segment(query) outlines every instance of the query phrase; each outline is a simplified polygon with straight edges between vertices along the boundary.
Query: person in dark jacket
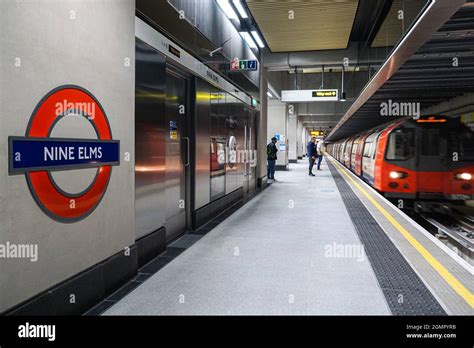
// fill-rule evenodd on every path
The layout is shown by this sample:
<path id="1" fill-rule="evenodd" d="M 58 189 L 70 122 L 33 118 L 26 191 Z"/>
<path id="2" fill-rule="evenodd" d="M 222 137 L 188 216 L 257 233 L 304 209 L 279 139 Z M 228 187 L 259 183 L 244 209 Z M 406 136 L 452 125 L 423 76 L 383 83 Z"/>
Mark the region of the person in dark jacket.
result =
<path id="1" fill-rule="evenodd" d="M 278 150 L 276 146 L 277 138 L 273 137 L 270 142 L 267 146 L 267 159 L 268 163 L 267 170 L 267 176 L 268 180 L 272 180 L 273 181 L 275 180 L 274 176 L 276 164 Z"/>
<path id="2" fill-rule="evenodd" d="M 312 137 L 310 141 L 307 144 L 307 154 L 306 154 L 309 160 L 309 176 L 315 176 L 312 172 L 312 171 L 315 161 L 317 155 L 316 146 L 315 141 L 316 143 L 316 138 L 314 137 Z"/>

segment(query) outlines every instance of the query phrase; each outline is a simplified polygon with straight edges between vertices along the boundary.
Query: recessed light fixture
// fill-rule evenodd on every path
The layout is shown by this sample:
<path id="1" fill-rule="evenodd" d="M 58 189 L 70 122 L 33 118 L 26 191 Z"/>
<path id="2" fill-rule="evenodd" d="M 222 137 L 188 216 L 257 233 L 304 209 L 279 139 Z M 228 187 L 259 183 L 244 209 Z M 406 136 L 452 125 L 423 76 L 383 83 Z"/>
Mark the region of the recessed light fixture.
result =
<path id="1" fill-rule="evenodd" d="M 267 96 L 271 98 L 274 96 L 268 91 L 267 92 Z"/>
<path id="2" fill-rule="evenodd" d="M 258 32 L 256 31 L 251 31 L 251 33 L 253 37 L 259 46 L 260 48 L 264 48 L 265 46 L 263 42 L 258 34 Z"/>
<path id="3" fill-rule="evenodd" d="M 248 18 L 248 16 L 240 1 L 241 0 L 233 0 L 233 3 L 234 5 L 237 9 L 239 13 L 242 18 Z"/>
<path id="4" fill-rule="evenodd" d="M 240 34 L 244 39 L 247 43 L 250 48 L 257 48 L 257 46 L 251 36 L 248 32 L 240 32 Z"/>
<path id="5" fill-rule="evenodd" d="M 236 13 L 229 2 L 229 0 L 217 0 L 217 2 L 219 6 L 229 19 L 234 19 L 238 20 L 238 17 Z"/>

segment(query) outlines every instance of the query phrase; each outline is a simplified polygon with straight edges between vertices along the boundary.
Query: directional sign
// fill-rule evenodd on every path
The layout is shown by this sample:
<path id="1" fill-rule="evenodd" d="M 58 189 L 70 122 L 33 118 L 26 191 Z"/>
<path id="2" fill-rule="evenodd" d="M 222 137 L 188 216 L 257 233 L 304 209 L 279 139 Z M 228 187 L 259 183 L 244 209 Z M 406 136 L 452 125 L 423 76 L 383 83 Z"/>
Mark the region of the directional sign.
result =
<path id="1" fill-rule="evenodd" d="M 233 59 L 231 63 L 230 70 L 235 71 L 252 71 L 257 70 L 257 60 L 240 60 L 236 58 Z"/>
<path id="2" fill-rule="evenodd" d="M 311 136 L 324 136 L 325 132 L 324 134 L 324 131 L 320 130 L 322 131 L 312 131 L 310 132 Z"/>
<path id="3" fill-rule="evenodd" d="M 282 91 L 281 96 L 281 102 L 301 102 L 324 101 L 338 101 L 338 89 L 330 89 L 328 90 L 286 90 Z"/>
<path id="4" fill-rule="evenodd" d="M 312 92 L 312 97 L 315 98 L 322 98 L 333 97 L 337 98 L 337 90 L 317 90 Z"/>

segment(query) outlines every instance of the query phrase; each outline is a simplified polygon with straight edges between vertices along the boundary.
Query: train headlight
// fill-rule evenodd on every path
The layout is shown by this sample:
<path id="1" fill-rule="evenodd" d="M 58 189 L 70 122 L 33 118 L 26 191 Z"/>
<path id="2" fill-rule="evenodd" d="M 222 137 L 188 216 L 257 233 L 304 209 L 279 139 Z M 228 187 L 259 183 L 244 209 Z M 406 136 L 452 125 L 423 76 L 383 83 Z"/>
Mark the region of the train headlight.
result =
<path id="1" fill-rule="evenodd" d="M 469 173 L 459 173 L 455 175 L 455 178 L 459 180 L 470 180 L 472 179 L 472 175 Z"/>
<path id="2" fill-rule="evenodd" d="M 395 179 L 400 179 L 408 177 L 408 174 L 406 172 L 396 171 L 391 171 L 389 174 L 390 178 Z"/>

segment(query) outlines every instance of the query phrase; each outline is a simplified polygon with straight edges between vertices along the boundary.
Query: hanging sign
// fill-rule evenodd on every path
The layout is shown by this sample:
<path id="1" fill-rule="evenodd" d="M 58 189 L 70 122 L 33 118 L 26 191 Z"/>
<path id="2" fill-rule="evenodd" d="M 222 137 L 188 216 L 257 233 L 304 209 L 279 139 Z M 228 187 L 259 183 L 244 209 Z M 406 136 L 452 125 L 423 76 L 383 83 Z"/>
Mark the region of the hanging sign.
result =
<path id="1" fill-rule="evenodd" d="M 324 101 L 338 101 L 338 89 L 330 89 L 328 90 L 286 90 L 282 91 L 281 96 L 281 102 L 301 102 Z"/>

